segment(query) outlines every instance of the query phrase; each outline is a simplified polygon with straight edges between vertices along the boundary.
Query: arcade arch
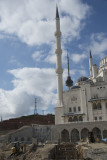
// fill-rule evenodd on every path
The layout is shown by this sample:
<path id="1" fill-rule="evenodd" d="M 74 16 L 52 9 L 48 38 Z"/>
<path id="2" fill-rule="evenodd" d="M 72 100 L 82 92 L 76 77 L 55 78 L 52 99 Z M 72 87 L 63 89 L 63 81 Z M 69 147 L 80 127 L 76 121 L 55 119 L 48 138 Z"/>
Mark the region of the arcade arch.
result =
<path id="1" fill-rule="evenodd" d="M 68 130 L 64 129 L 61 133 L 61 141 L 64 142 L 69 142 L 69 134 Z"/>
<path id="2" fill-rule="evenodd" d="M 71 142 L 76 142 L 80 140 L 79 135 L 79 131 L 77 129 L 73 129 L 71 132 Z"/>
<path id="3" fill-rule="evenodd" d="M 101 139 L 102 138 L 100 129 L 96 127 L 95 128 L 94 127 L 92 131 L 94 135 L 94 139 L 95 138 Z"/>
<path id="4" fill-rule="evenodd" d="M 87 128 L 83 128 L 81 131 L 81 139 L 83 139 L 85 141 L 87 139 L 89 131 Z"/>
<path id="5" fill-rule="evenodd" d="M 107 130 L 104 130 L 103 133 L 103 138 L 107 138 Z"/>

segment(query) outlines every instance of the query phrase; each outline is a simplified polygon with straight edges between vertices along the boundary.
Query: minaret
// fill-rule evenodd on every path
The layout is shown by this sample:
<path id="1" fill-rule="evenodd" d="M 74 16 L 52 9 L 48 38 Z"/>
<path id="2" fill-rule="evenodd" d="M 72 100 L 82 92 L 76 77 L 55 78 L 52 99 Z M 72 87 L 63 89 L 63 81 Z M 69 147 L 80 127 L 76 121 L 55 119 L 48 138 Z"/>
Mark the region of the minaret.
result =
<path id="1" fill-rule="evenodd" d="M 56 40 L 56 52 L 55 50 L 56 58 L 56 68 L 57 82 L 57 103 L 56 107 L 59 107 L 63 106 L 63 81 L 62 77 L 63 73 L 62 64 L 62 54 L 61 43 L 61 39 L 60 24 L 60 20 L 58 11 L 58 7 L 56 5 L 56 19 L 55 17 L 56 23 L 56 30 L 55 34 Z"/>
<path id="2" fill-rule="evenodd" d="M 73 82 L 70 76 L 69 66 L 69 62 L 68 49 L 67 50 L 67 58 L 68 70 L 68 76 L 66 82 L 66 87 L 67 85 L 70 91 L 71 86 L 73 86 Z"/>
<path id="3" fill-rule="evenodd" d="M 93 76 L 92 73 L 92 65 L 93 67 L 92 56 L 91 51 L 90 49 L 89 56 L 89 64 L 90 76 L 92 77 Z"/>

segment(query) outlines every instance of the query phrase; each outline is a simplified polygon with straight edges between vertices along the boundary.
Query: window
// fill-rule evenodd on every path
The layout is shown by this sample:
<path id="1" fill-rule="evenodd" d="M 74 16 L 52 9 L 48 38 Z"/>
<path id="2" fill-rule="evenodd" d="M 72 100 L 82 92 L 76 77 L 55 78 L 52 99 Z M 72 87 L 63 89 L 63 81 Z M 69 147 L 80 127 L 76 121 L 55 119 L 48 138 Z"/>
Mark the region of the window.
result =
<path id="1" fill-rule="evenodd" d="M 102 120 L 102 117 L 100 115 L 99 120 Z"/>
<path id="2" fill-rule="evenodd" d="M 81 115 L 79 118 L 79 121 L 83 121 L 83 119 Z"/>
<path id="3" fill-rule="evenodd" d="M 96 103 L 93 103 L 93 110 L 96 110 L 97 108 L 97 107 Z"/>
<path id="4" fill-rule="evenodd" d="M 97 109 L 100 110 L 102 109 L 101 103 L 98 103 L 97 105 Z"/>
<path id="5" fill-rule="evenodd" d="M 69 112 L 72 112 L 72 108 L 69 108 Z"/>
<path id="6" fill-rule="evenodd" d="M 97 120 L 97 117 L 94 117 L 94 120 Z"/>
<path id="7" fill-rule="evenodd" d="M 80 113 L 81 110 L 80 106 L 78 106 L 78 110 Z"/>
<path id="8" fill-rule="evenodd" d="M 72 117 L 69 117 L 68 122 L 72 122 L 73 121 Z"/>
<path id="9" fill-rule="evenodd" d="M 102 108 L 101 103 L 95 104 L 97 103 L 93 103 L 93 110 L 98 110 L 96 109 L 101 110 Z"/>
<path id="10" fill-rule="evenodd" d="M 73 119 L 73 121 L 78 121 L 78 117 L 76 115 Z"/>
<path id="11" fill-rule="evenodd" d="M 106 103 L 106 110 L 107 108 L 107 101 Z"/>
<path id="12" fill-rule="evenodd" d="M 74 107 L 74 112 L 76 112 L 76 107 Z"/>

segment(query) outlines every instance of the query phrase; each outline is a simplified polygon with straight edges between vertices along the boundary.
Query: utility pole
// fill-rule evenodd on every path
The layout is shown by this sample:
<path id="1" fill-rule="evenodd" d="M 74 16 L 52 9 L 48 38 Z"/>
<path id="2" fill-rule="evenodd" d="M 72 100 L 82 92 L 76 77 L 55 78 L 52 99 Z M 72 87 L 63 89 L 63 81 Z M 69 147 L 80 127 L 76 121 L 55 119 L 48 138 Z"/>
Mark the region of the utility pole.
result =
<path id="1" fill-rule="evenodd" d="M 35 104 L 34 111 L 34 115 L 37 115 L 37 98 L 35 98 Z"/>

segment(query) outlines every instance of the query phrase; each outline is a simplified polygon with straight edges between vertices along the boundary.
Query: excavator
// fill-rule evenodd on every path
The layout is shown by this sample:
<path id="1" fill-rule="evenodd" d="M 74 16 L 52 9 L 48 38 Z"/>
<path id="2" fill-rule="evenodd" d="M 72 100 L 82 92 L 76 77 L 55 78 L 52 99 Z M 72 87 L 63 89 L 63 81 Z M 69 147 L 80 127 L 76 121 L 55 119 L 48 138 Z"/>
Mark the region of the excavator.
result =
<path id="1" fill-rule="evenodd" d="M 11 149 L 11 153 L 10 157 L 14 155 L 15 156 L 16 154 L 16 156 L 26 151 L 26 145 L 21 143 L 19 141 L 11 143 L 13 144 L 13 147 Z"/>

